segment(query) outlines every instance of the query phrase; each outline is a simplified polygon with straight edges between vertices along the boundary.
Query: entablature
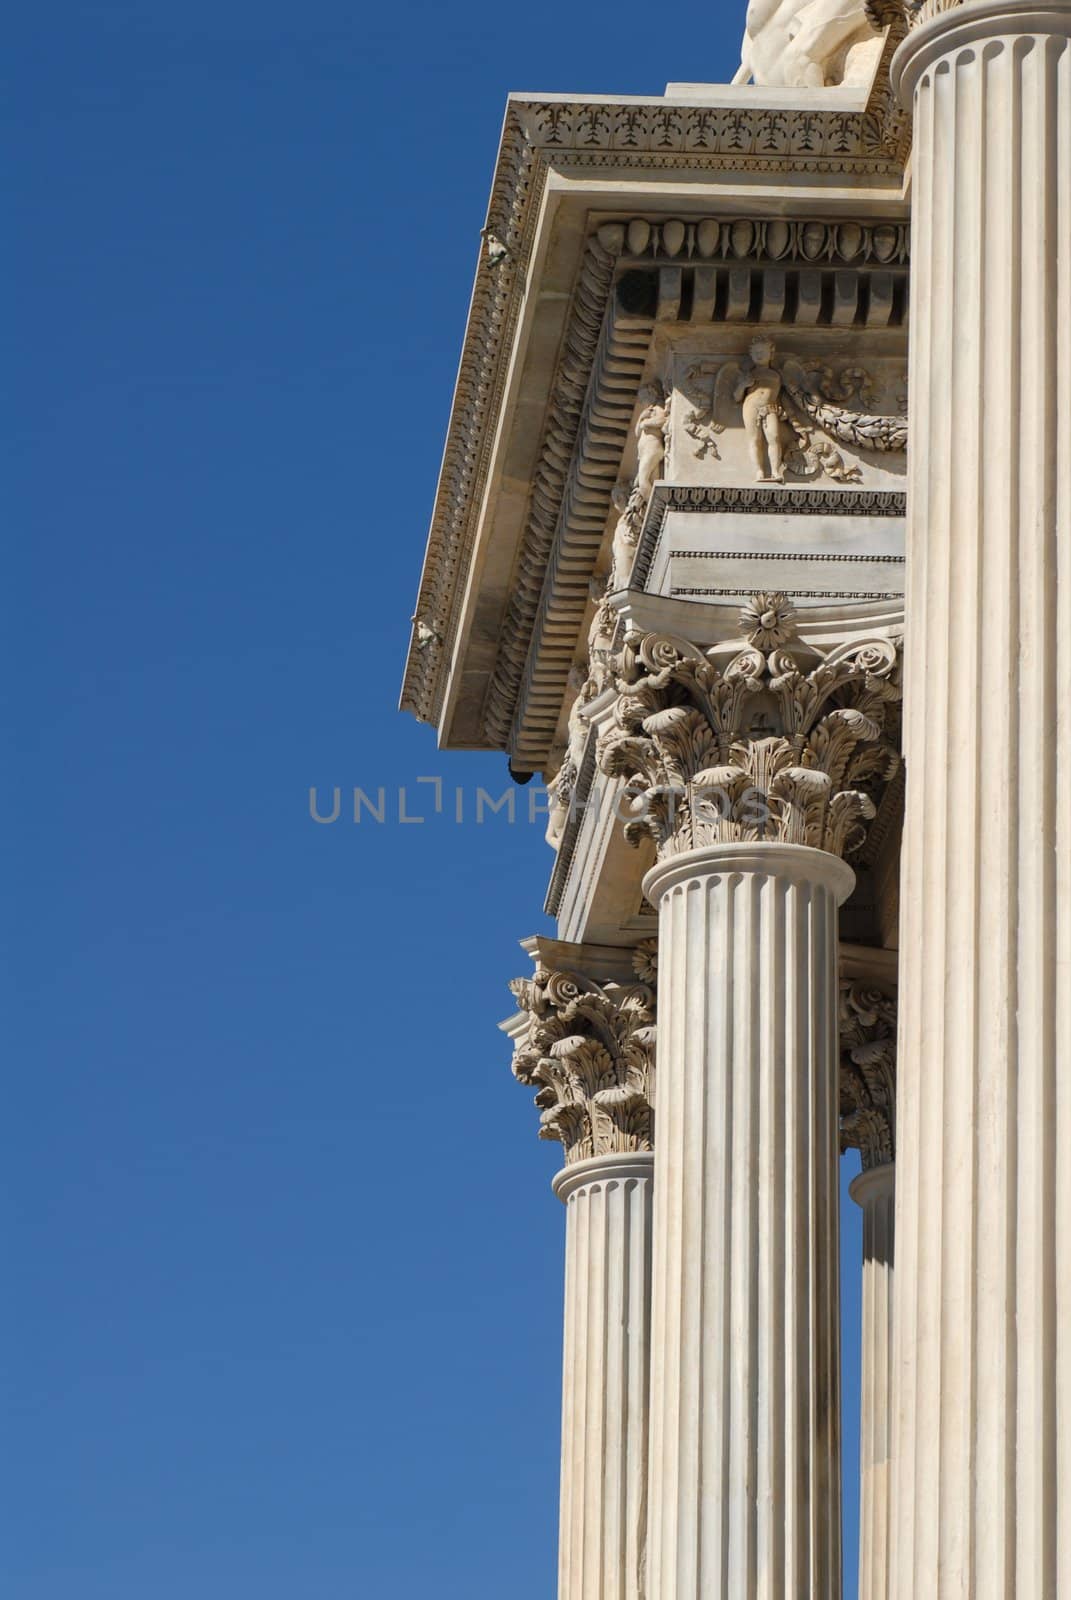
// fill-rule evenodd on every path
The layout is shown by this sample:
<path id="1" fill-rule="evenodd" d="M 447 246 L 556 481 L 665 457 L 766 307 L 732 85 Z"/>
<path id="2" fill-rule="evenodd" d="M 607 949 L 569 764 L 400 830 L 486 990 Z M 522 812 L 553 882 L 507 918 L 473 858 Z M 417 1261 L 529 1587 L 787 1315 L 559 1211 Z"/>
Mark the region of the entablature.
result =
<path id="1" fill-rule="evenodd" d="M 901 326 L 906 312 L 907 233 L 903 178 L 907 128 L 887 90 L 892 31 L 872 87 L 810 91 L 711 86 L 682 98 L 511 96 L 470 313 L 403 689 L 402 706 L 435 725 L 445 747 L 501 748 L 532 771 L 547 762 L 569 672 L 568 631 L 579 633 L 616 479 L 628 466 L 630 411 L 643 376 L 642 344 L 669 322 Z"/>

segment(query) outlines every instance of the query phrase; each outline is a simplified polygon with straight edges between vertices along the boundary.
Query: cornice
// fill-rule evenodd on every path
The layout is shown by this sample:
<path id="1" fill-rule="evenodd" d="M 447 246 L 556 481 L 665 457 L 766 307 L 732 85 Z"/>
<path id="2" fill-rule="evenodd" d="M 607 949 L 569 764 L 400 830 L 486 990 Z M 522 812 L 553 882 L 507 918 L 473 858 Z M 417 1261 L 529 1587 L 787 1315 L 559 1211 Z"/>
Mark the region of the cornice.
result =
<path id="1" fill-rule="evenodd" d="M 761 91 L 725 88 L 701 105 L 664 99 L 510 97 L 475 280 L 400 702 L 421 720 L 437 722 L 442 712 L 506 378 L 524 298 L 541 204 L 550 170 L 600 172 L 607 170 L 696 173 L 769 174 L 784 178 L 842 174 L 897 190 L 907 151 L 907 121 L 893 101 L 886 69 L 898 36 L 893 28 L 869 100 L 847 109 L 839 93 L 817 91 L 795 104 L 761 105 Z M 594 289 L 609 296 L 610 281 Z M 577 293 L 582 296 L 586 288 L 583 270 Z"/>
<path id="2" fill-rule="evenodd" d="M 510 104 L 507 109 L 484 233 L 506 247 L 494 266 L 483 246 L 478 261 L 411 637 L 400 704 L 422 721 L 436 721 L 442 704 L 475 529 L 494 438 L 493 419 L 497 416 L 520 308 L 547 170 Z"/>
<path id="3" fill-rule="evenodd" d="M 522 767 L 530 754 L 513 726 L 522 688 L 541 690 L 547 666 L 562 690 L 573 658 L 574 640 L 560 643 L 562 611 L 572 612 L 578 629 L 587 605 L 587 578 L 576 579 L 578 561 L 594 570 L 654 326 L 654 314 L 630 314 L 610 292 L 624 229 L 605 225 L 588 242 L 580 284 L 549 409 L 545 438 L 534 478 L 521 548 L 484 711 L 484 727 L 489 744 L 510 749 Z M 537 736 L 545 750 L 557 721 L 557 712 Z M 545 649 L 548 631 L 555 636 L 550 654 Z M 539 748 L 531 756 L 533 768 L 541 764 Z"/>

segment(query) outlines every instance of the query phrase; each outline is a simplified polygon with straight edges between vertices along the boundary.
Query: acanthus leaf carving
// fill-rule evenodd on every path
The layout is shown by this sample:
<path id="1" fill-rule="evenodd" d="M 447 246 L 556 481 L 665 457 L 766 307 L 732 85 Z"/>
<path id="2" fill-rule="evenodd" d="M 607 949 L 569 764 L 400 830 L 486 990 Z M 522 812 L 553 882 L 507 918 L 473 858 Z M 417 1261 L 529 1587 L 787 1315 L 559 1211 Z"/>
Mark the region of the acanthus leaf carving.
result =
<path id="1" fill-rule="evenodd" d="M 866 10 L 868 17 L 875 28 L 890 26 L 902 33 L 940 14 L 960 7 L 965 0 L 866 0 Z"/>
<path id="2" fill-rule="evenodd" d="M 623 779 L 631 810 L 624 833 L 632 845 L 650 835 L 662 857 L 713 843 L 775 841 L 812 846 L 846 857 L 861 845 L 883 787 L 900 768 L 891 717 L 900 700 L 898 645 L 885 638 L 858 640 L 823 659 L 777 648 L 765 652 L 753 642 L 723 666 L 686 640 L 649 634 L 629 638 L 614 662 L 617 696 L 612 723 L 599 737 L 595 758 L 606 776 Z M 784 595 L 757 595 L 741 615 L 752 640 L 785 636 L 793 626 L 791 605 Z"/>
<path id="3" fill-rule="evenodd" d="M 648 1151 L 653 1148 L 653 1085 L 656 1030 L 655 990 L 651 984 L 597 984 L 580 973 L 549 970 L 541 966 L 531 979 L 517 979 L 509 986 L 527 1023 L 515 1040 L 512 1070 L 518 1081 L 537 1088 L 535 1102 L 540 1111 L 540 1137 L 562 1143 L 567 1164 L 601 1155 Z M 654 960 L 648 942 L 634 960 L 637 967 L 649 972 Z"/>
<path id="4" fill-rule="evenodd" d="M 840 1124 L 842 1149 L 859 1148 L 864 1171 L 895 1161 L 896 1040 L 897 1010 L 896 996 L 880 987 L 844 979 L 840 985 L 839 1012 L 840 1046 Z"/>

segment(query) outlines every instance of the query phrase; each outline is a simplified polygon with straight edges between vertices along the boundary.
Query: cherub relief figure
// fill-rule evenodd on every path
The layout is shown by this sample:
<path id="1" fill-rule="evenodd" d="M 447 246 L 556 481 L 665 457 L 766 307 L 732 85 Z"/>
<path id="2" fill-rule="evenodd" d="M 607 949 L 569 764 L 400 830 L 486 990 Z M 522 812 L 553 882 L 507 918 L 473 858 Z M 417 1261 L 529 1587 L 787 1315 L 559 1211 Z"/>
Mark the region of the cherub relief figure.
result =
<path id="1" fill-rule="evenodd" d="M 635 435 L 637 442 L 637 470 L 632 492 L 641 507 L 646 507 L 665 457 L 665 436 L 669 418 L 669 403 L 660 384 L 649 384 L 640 389 L 638 398 L 641 409 L 635 425 Z"/>
<path id="2" fill-rule="evenodd" d="M 642 517 L 642 508 L 635 502 L 633 486 L 623 479 L 614 486 L 611 498 L 613 507 L 619 514 L 613 537 L 612 552 L 612 569 L 606 592 L 612 592 L 627 586 L 634 562 Z"/>
<path id="3" fill-rule="evenodd" d="M 690 408 L 684 415 L 683 431 L 695 441 L 696 458 L 722 458 L 712 442 L 732 425 L 735 406 L 744 428 L 749 456 L 758 482 L 784 483 L 786 474 L 805 480 L 823 477 L 842 484 L 862 481 L 861 466 L 847 463 L 837 446 L 878 454 L 903 454 L 907 444 L 907 417 L 854 409 L 845 401 L 868 406 L 875 400 L 868 372 L 851 366 L 836 374 L 820 360 L 803 361 L 792 354 L 775 363 L 775 348 L 768 336 L 757 336 L 743 361 L 695 363 L 682 376 L 678 384 Z"/>
<path id="4" fill-rule="evenodd" d="M 547 786 L 551 799 L 551 806 L 546 832 L 547 842 L 556 850 L 560 844 L 569 818 L 575 789 L 579 776 L 589 729 L 587 709 L 599 688 L 594 678 L 585 674 L 583 667 L 574 667 L 570 674 L 569 687 L 575 695 L 568 717 L 568 745 L 557 773 Z"/>
<path id="5" fill-rule="evenodd" d="M 606 586 L 606 593 L 627 586 L 645 512 L 665 458 L 670 409 L 670 399 L 659 384 L 653 383 L 640 388 L 638 399 L 640 408 L 634 428 L 637 445 L 637 464 L 635 477 L 630 484 L 627 480 L 618 481 L 612 492 L 612 505 L 619 514 L 613 535 L 612 566 Z"/>
<path id="6" fill-rule="evenodd" d="M 781 403 L 782 377 L 772 366 L 774 347 L 770 340 L 759 337 L 752 341 L 750 348 L 751 366 L 743 372 L 733 391 L 733 400 L 741 404 L 750 455 L 756 469 L 756 481 L 784 483 L 784 454 L 783 427 L 789 420 Z"/>

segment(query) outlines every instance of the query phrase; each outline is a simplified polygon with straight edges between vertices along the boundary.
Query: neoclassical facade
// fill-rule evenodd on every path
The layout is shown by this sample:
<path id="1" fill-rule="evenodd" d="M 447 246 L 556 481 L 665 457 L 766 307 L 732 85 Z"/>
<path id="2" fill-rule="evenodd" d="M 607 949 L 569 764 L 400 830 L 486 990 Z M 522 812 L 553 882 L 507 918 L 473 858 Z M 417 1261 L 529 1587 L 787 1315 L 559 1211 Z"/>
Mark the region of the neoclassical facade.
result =
<path id="1" fill-rule="evenodd" d="M 513 984 L 513 1074 L 534 1092 L 539 1136 L 560 1143 L 566 1226 L 559 1600 L 839 1600 L 841 1593 L 839 1160 L 849 1146 L 862 1158 L 851 1194 L 864 1213 L 860 1600 L 1071 1600 L 1071 0 L 750 0 L 739 75 L 733 85 L 671 84 L 661 98 L 509 99 L 406 668 L 403 703 L 449 747 L 502 750 L 516 779 L 548 786 L 549 913 L 558 937 L 522 940 L 531 968 Z"/>

